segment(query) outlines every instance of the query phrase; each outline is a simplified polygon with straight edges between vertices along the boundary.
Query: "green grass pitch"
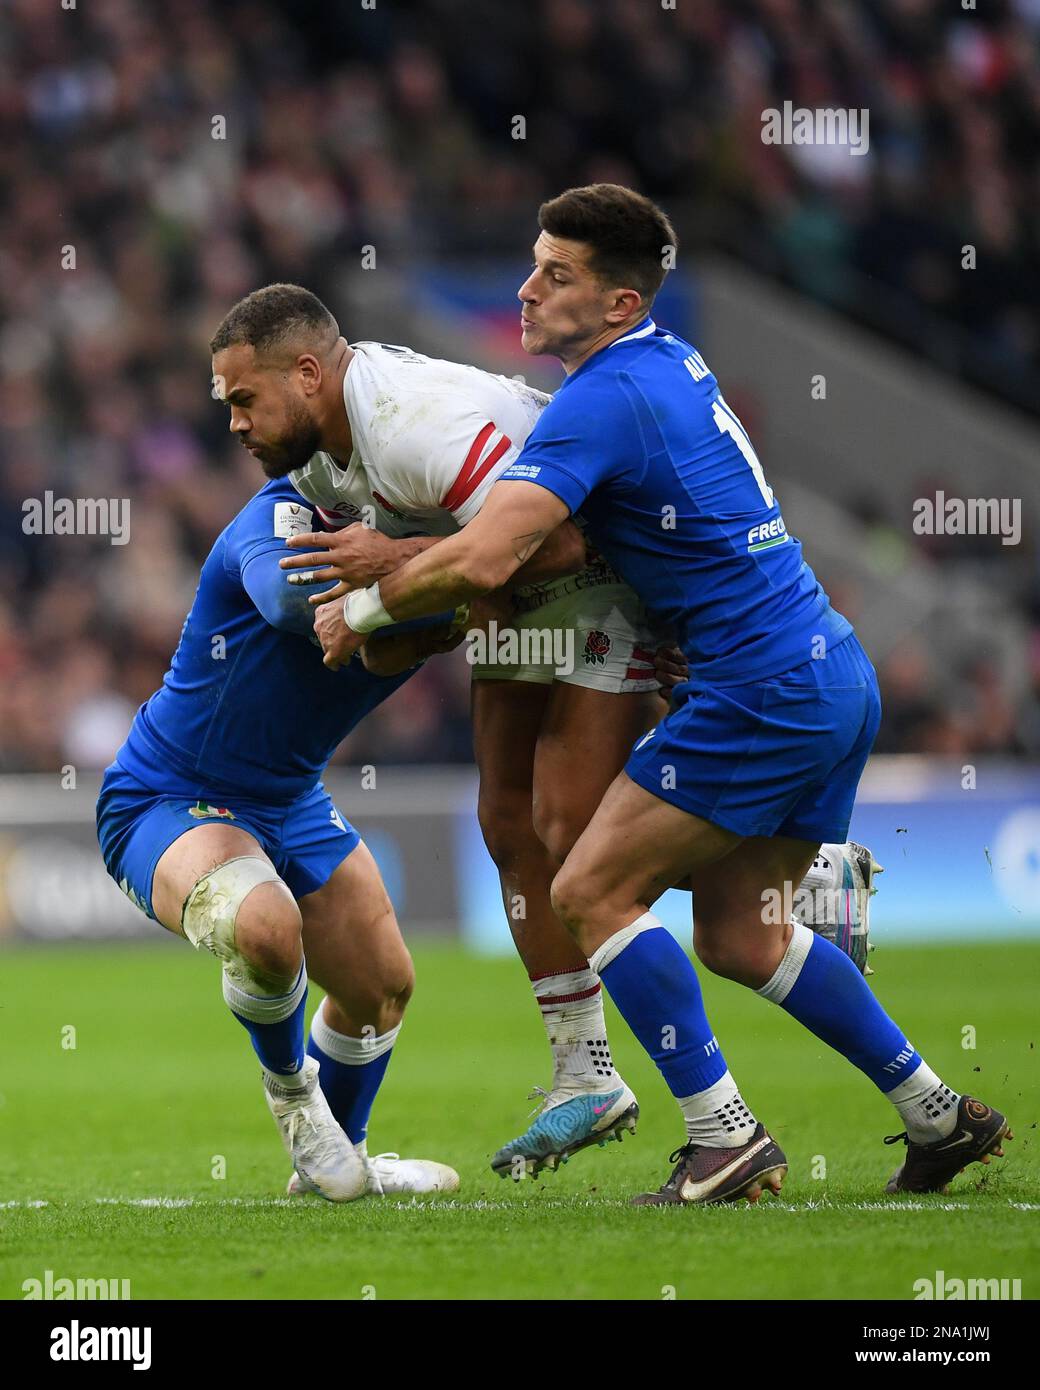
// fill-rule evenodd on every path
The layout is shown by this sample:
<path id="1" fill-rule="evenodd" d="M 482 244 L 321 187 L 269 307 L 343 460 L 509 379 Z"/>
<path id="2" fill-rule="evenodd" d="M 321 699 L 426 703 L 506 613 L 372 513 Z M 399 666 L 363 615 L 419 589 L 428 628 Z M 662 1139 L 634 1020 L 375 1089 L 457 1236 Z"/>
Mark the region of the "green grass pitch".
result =
<path id="1" fill-rule="evenodd" d="M 177 945 L 13 949 L 0 956 L 0 1297 L 22 1299 L 22 1281 L 42 1276 L 129 1279 L 133 1298 L 542 1299 L 909 1298 L 921 1277 L 1019 1278 L 1024 1299 L 1040 1295 L 1040 1170 L 1036 993 L 1040 944 L 881 949 L 873 988 L 942 1076 L 1008 1112 L 1016 1136 L 1005 1160 L 967 1170 L 945 1196 L 886 1198 L 882 1189 L 902 1150 L 880 1142 L 900 1126 L 867 1082 L 775 1008 L 726 981 L 704 980 L 710 1016 L 743 1093 L 786 1150 L 791 1167 L 781 1199 L 718 1209 L 631 1209 L 624 1199 L 667 1176 L 666 1154 L 680 1142 L 677 1113 L 660 1080 L 608 1003 L 608 1016 L 617 1064 L 638 1093 L 643 1110 L 637 1137 L 577 1155 L 561 1173 L 515 1185 L 489 1173 L 490 1152 L 524 1127 L 530 1085 L 548 1082 L 547 1048 L 522 968 L 514 960 L 479 960 L 447 945 L 416 948 L 418 987 L 370 1127 L 370 1148 L 450 1161 L 462 1175 L 458 1195 L 413 1201 L 366 1199 L 346 1207 L 283 1198 L 288 1165 L 265 1106 L 248 1038 L 221 1002 L 216 964 Z M 974 1028 L 975 1050 L 961 1045 Z"/>

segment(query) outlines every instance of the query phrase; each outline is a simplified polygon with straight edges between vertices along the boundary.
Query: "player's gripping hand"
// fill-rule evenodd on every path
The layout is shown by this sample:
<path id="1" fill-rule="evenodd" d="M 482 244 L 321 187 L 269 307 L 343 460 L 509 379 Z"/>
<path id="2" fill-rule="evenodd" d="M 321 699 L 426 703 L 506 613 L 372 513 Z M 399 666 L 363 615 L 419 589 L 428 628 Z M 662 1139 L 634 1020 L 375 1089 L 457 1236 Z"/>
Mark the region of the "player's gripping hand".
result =
<path id="1" fill-rule="evenodd" d="M 361 656 L 367 670 L 372 674 L 380 676 L 393 676 L 416 666 L 431 656 L 452 651 L 465 640 L 465 629 L 449 624 L 444 624 L 415 631 L 399 632 L 378 632 L 371 634 L 361 649 Z"/>
<path id="2" fill-rule="evenodd" d="M 357 633 L 347 625 L 343 612 L 343 603 L 327 603 L 317 609 L 314 620 L 314 629 L 324 653 L 324 664 L 332 670 L 337 670 L 348 663 L 351 657 L 364 643 L 368 634 Z"/>
<path id="3" fill-rule="evenodd" d="M 518 609 L 513 598 L 507 590 L 499 589 L 484 595 L 477 596 L 469 600 L 466 627 L 467 631 L 478 630 L 487 631 L 491 622 L 496 622 L 499 630 L 511 628 L 516 619 Z"/>
<path id="4" fill-rule="evenodd" d="M 689 679 L 689 668 L 683 652 L 677 646 L 660 646 L 655 653 L 655 672 L 663 693 L 667 698 L 675 687 Z"/>
<path id="5" fill-rule="evenodd" d="M 279 561 L 280 567 L 287 572 L 288 583 L 296 585 L 327 583 L 335 578 L 340 583 L 309 598 L 313 606 L 322 607 L 342 598 L 351 589 L 368 587 L 392 571 L 401 561 L 393 540 L 359 522 L 335 532 L 305 533 L 289 537 L 285 544 L 295 551 L 308 552 L 287 556 Z"/>

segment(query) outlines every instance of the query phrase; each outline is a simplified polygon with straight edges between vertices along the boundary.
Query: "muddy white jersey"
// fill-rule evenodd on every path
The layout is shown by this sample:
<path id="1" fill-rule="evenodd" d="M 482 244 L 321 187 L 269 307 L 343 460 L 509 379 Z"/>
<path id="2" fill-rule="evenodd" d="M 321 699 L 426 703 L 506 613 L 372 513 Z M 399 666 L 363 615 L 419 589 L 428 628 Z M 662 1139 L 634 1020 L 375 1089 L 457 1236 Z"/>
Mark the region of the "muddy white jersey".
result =
<path id="1" fill-rule="evenodd" d="M 498 477 L 517 457 L 550 397 L 522 383 L 466 365 L 428 357 L 402 346 L 365 342 L 351 345 L 354 353 L 344 377 L 343 394 L 354 450 L 344 466 L 322 451 L 289 475 L 294 488 L 317 507 L 327 525 L 337 527 L 361 521 L 390 536 L 448 535 L 475 517 Z"/>

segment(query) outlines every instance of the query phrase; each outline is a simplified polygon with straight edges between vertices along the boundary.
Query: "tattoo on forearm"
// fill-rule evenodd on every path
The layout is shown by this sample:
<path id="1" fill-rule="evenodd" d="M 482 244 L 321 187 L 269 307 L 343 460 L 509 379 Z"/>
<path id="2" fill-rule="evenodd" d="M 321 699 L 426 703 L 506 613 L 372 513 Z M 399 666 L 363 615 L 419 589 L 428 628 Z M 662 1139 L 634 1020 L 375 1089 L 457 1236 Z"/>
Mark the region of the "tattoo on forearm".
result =
<path id="1" fill-rule="evenodd" d="M 514 537 L 512 543 L 514 556 L 522 565 L 539 546 L 547 533 L 543 528 L 521 536 Z"/>

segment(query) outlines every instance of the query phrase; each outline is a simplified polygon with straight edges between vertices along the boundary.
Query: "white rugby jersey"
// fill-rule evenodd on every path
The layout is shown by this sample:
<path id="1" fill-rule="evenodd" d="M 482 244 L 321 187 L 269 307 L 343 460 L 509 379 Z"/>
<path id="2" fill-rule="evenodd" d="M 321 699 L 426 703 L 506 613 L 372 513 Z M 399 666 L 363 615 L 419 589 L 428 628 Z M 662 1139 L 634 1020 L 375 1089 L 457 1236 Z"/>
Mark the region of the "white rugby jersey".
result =
<path id="1" fill-rule="evenodd" d="M 344 376 L 343 394 L 353 442 L 352 458 L 343 467 L 325 452 L 317 452 L 304 467 L 290 472 L 290 483 L 317 508 L 326 524 L 334 529 L 361 520 L 393 538 L 417 534 L 444 535 L 457 531 L 476 515 L 497 478 L 517 457 L 550 397 L 520 382 L 467 365 L 427 357 L 402 346 L 365 342 L 351 345 L 355 354 Z"/>

